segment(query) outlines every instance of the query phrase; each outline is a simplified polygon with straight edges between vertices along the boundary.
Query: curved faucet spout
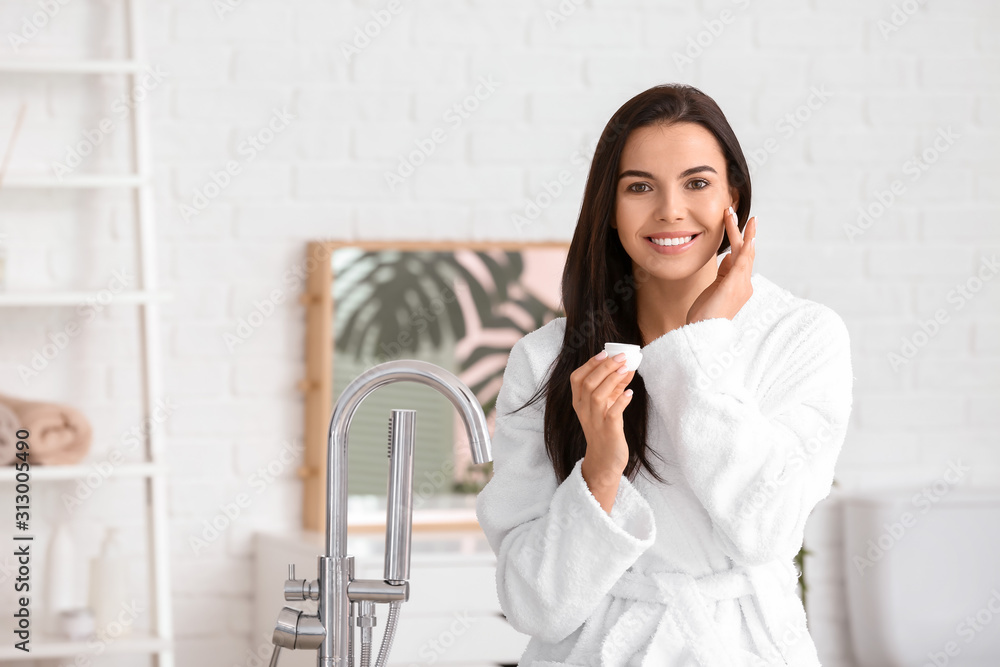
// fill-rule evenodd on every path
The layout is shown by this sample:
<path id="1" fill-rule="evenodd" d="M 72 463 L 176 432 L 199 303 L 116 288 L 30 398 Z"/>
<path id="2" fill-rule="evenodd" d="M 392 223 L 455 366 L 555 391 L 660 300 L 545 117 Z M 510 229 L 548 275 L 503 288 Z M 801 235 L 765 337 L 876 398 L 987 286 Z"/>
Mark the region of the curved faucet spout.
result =
<path id="1" fill-rule="evenodd" d="M 327 467 L 327 555 L 335 558 L 345 556 L 347 530 L 348 432 L 354 413 L 366 396 L 381 386 L 402 381 L 413 381 L 432 387 L 448 398 L 458 411 L 466 427 L 473 461 L 478 464 L 492 461 L 490 437 L 485 416 L 477 398 L 461 380 L 445 369 L 433 364 L 418 360 L 395 360 L 376 365 L 357 377 L 342 392 L 336 404 L 329 427 Z"/>

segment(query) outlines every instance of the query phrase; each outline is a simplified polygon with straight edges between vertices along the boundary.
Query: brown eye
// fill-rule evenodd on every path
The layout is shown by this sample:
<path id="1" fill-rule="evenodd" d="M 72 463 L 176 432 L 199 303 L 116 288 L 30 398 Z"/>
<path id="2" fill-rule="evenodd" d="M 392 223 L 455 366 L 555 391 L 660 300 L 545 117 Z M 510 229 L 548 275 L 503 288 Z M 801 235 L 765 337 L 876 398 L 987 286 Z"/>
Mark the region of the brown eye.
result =
<path id="1" fill-rule="evenodd" d="M 649 188 L 648 184 L 640 182 L 639 183 L 635 183 L 627 187 L 626 190 L 632 192 L 640 192 L 639 190 L 634 190 L 635 186 L 643 186 Z M 645 192 L 646 190 L 641 191 L 641 192 Z"/>

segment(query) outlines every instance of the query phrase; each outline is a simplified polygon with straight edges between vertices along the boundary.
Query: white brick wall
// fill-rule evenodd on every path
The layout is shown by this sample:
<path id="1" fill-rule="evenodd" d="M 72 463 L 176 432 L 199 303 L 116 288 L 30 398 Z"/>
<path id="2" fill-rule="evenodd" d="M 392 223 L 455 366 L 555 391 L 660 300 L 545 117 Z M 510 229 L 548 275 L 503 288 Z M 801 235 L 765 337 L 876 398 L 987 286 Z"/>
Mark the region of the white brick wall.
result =
<path id="1" fill-rule="evenodd" d="M 145 14 L 150 61 L 168 73 L 144 101 L 152 116 L 161 281 L 177 298 L 163 308 L 165 387 L 179 406 L 164 425 L 173 473 L 170 495 L 179 665 L 239 664 L 252 644 L 249 536 L 256 527 L 299 522 L 299 485 L 289 469 L 268 486 L 219 541 L 197 557 L 187 541 L 226 502 L 250 488 L 249 477 L 291 438 L 301 437 L 302 404 L 294 385 L 301 372 L 304 323 L 295 287 L 283 280 L 313 238 L 569 239 L 587 173 L 570 159 L 586 154 L 612 112 L 630 96 L 658 82 L 694 83 L 720 103 L 748 154 L 777 143 L 754 170 L 754 209 L 762 220 L 757 269 L 797 293 L 827 303 L 844 316 L 851 330 L 857 381 L 852 428 L 836 473 L 843 490 L 928 482 L 956 455 L 974 464 L 969 485 L 1000 485 L 1000 343 L 1000 287 L 991 280 L 959 311 L 946 295 L 1000 248 L 997 152 L 1000 148 L 1000 11 L 991 0 L 924 1 L 900 28 L 884 37 L 877 22 L 891 17 L 894 3 L 757 1 L 537 0 L 408 2 L 361 52 L 346 60 L 341 50 L 385 3 L 245 0 L 220 17 L 209 1 L 148 1 Z M 95 421 L 95 451 L 110 451 L 138 421 L 136 321 L 130 306 L 107 307 L 39 376 L 24 384 L 15 370 L 75 315 L 73 310 L 5 309 L 0 315 L 0 391 L 79 404 Z M 8 252 L 10 289 L 103 288 L 117 267 L 131 267 L 132 213 L 126 194 L 5 191 L 0 196 L 0 241 Z M 0 91 L 0 146 L 5 145 L 21 101 L 29 103 L 27 122 L 11 158 L 10 173 L 45 172 L 89 129 L 113 114 L 112 100 L 123 92 L 120 78 L 4 75 Z M 118 2 L 69 1 L 15 53 L 10 39 L 40 8 L 38 0 L 1 0 L 1 56 L 120 56 Z M 815 513 L 808 533 L 811 626 L 826 667 L 852 666 L 843 597 L 838 509 L 833 498 Z M 909 364 L 894 372 L 886 356 L 939 308 L 951 318 Z M 286 296 L 248 341 L 231 352 L 222 339 L 274 289 Z M 127 153 L 126 122 L 120 122 L 79 171 L 122 169 Z M 384 176 L 439 127 L 446 138 L 400 187 L 390 192 Z M 242 169 L 202 212 L 186 221 L 179 211 L 233 159 Z M 843 230 L 898 179 L 906 188 L 863 235 L 850 241 Z M 563 194 L 522 230 L 511 222 L 565 168 L 573 175 Z M 500 83 L 457 128 L 443 120 L 446 110 L 474 94 L 481 77 Z M 249 160 L 240 143 L 264 130 L 276 108 L 295 117 Z M 907 165 L 949 127 L 960 136 L 928 169 L 914 173 Z M 780 123 L 819 87 L 830 97 L 789 135 Z M 98 522 L 112 506 L 106 497 L 80 510 Z M 700 40 L 702 52 L 680 66 L 674 58 Z"/>

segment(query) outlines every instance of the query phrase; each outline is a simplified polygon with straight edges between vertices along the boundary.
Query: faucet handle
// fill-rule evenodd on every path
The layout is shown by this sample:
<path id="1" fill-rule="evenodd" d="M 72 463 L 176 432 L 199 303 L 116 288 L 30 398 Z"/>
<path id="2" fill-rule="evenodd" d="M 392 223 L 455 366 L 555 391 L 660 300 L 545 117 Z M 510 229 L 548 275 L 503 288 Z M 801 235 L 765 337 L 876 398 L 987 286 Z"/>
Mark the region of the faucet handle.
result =
<path id="1" fill-rule="evenodd" d="M 277 622 L 272 635 L 272 643 L 283 648 L 294 649 L 317 649 L 322 643 L 325 636 L 325 627 L 317 615 L 306 614 L 300 610 L 288 607 L 284 607 L 279 613 Z M 277 650 L 272 657 L 276 657 Z"/>
<path id="2" fill-rule="evenodd" d="M 318 580 L 300 580 L 295 578 L 295 564 L 289 564 L 288 569 L 289 577 L 284 584 L 284 599 L 289 601 L 310 599 L 315 600 L 319 600 L 319 584 Z"/>

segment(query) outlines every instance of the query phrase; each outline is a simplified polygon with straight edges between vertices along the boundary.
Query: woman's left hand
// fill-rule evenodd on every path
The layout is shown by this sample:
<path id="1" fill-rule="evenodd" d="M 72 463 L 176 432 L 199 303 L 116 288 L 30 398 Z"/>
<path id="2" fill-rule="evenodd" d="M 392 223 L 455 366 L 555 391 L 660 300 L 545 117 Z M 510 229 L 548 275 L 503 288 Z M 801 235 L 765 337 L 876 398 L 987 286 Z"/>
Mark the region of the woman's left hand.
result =
<path id="1" fill-rule="evenodd" d="M 724 214 L 726 228 L 732 251 L 724 257 L 718 268 L 717 279 L 700 294 L 689 310 L 687 317 L 687 324 L 707 319 L 723 317 L 732 319 L 752 295 L 751 277 L 755 252 L 753 242 L 755 238 L 757 221 L 755 216 L 748 221 L 741 236 L 736 215 L 731 206 Z"/>

